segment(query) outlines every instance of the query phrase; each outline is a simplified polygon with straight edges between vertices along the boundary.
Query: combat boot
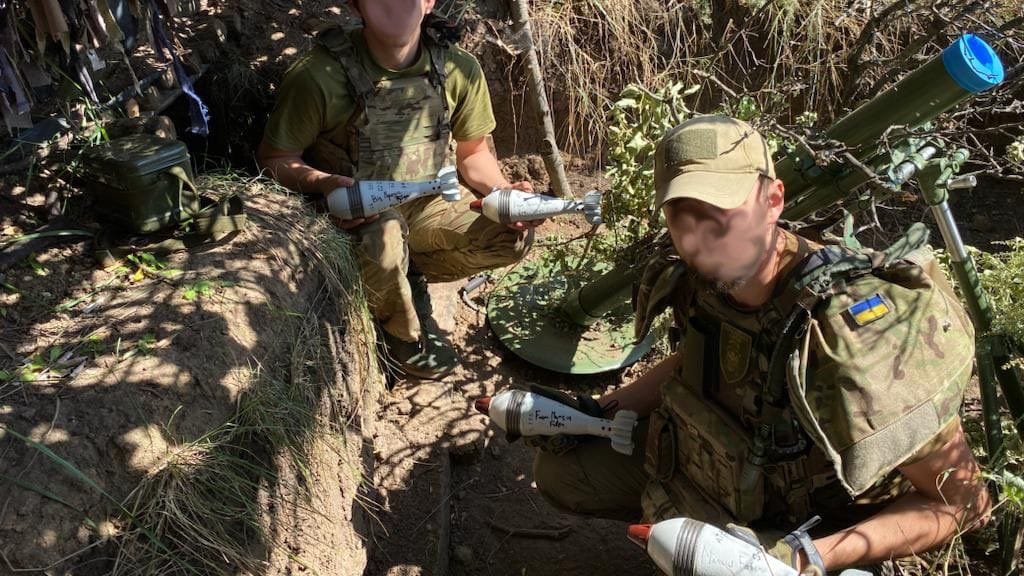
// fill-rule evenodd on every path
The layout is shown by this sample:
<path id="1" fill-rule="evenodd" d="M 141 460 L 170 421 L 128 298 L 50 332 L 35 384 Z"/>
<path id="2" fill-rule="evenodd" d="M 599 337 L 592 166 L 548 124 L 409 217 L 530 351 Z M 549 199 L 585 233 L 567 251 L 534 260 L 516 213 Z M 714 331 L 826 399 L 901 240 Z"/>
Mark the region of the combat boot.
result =
<path id="1" fill-rule="evenodd" d="M 420 274 L 413 272 L 408 275 L 411 288 L 413 303 L 420 323 L 421 333 L 420 339 L 415 342 L 404 341 L 383 331 L 384 343 L 388 352 L 388 363 L 396 370 L 406 375 L 429 380 L 441 380 L 459 364 L 457 353 L 444 336 L 433 317 L 433 311 L 425 278 Z"/>

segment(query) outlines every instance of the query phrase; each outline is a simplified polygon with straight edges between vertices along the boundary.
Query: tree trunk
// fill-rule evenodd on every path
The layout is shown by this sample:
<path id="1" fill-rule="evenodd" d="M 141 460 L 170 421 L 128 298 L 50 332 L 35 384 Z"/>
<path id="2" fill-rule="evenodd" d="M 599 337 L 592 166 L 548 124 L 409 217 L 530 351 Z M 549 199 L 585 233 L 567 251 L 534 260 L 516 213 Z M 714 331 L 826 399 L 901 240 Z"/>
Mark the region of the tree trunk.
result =
<path id="1" fill-rule="evenodd" d="M 572 197 L 572 192 L 568 183 L 556 140 L 551 114 L 546 95 L 542 72 L 532 38 L 532 31 L 529 20 L 527 0 L 510 0 L 513 18 L 513 30 L 522 40 L 528 72 L 528 83 L 532 92 L 534 109 L 542 126 L 544 136 L 541 151 L 551 184 L 551 188 L 557 197 Z"/>

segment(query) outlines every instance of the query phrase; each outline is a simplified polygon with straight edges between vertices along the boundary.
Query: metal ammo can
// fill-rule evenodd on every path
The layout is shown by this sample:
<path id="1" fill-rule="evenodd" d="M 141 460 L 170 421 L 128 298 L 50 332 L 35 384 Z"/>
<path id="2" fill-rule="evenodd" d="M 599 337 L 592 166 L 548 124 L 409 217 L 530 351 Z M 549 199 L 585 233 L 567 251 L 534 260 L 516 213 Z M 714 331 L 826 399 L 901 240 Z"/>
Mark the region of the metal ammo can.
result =
<path id="1" fill-rule="evenodd" d="M 83 153 L 87 191 L 93 196 L 95 210 L 100 219 L 127 231 L 138 233 L 154 232 L 175 224 L 197 211 L 199 207 L 199 199 L 192 182 L 191 162 L 184 143 L 147 134 L 139 134 L 116 139 L 91 147 Z"/>

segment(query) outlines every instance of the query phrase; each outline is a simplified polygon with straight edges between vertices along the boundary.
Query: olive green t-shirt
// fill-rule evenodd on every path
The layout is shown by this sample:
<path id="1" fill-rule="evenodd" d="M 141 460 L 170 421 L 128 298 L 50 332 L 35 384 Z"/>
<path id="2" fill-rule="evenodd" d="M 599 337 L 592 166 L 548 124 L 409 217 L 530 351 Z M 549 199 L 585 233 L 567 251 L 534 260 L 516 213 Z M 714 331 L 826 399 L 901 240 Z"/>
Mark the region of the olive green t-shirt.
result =
<path id="1" fill-rule="evenodd" d="M 265 138 L 274 148 L 290 151 L 305 151 L 321 135 L 334 142 L 345 142 L 344 129 L 357 104 L 349 90 L 349 82 L 337 59 L 324 47 L 318 45 L 300 58 L 287 72 L 277 92 L 277 101 L 265 130 Z M 445 90 L 449 106 L 452 137 L 457 141 L 473 140 L 491 133 L 496 125 L 485 80 L 479 62 L 466 51 L 454 46 L 446 50 L 446 77 Z M 352 32 L 352 42 L 372 82 L 423 75 L 430 70 L 429 52 L 422 47 L 417 60 L 411 67 L 398 71 L 383 68 L 374 61 L 359 29 Z"/>

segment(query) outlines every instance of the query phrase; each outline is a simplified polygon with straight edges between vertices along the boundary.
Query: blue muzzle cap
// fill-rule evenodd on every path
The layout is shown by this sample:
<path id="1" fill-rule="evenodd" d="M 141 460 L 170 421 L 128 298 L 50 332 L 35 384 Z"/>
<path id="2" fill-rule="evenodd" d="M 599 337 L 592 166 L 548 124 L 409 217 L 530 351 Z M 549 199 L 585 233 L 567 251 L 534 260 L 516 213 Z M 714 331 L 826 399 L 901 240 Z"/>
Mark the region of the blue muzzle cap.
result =
<path id="1" fill-rule="evenodd" d="M 979 93 L 989 89 L 999 84 L 1004 80 L 1005 74 L 1003 64 L 992 47 L 978 36 L 966 33 L 943 51 L 942 56 L 943 63 L 948 73 L 956 83 L 966 90 L 973 93 Z"/>

